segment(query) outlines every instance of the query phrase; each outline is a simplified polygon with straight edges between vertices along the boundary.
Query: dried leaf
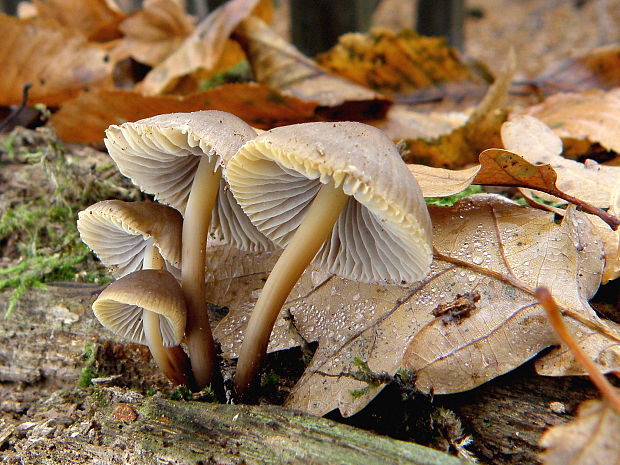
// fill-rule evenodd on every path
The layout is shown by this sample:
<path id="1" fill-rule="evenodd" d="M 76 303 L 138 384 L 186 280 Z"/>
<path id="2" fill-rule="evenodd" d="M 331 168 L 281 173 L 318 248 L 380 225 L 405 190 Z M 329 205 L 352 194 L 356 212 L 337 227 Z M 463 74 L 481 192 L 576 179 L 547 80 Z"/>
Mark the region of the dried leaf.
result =
<path id="1" fill-rule="evenodd" d="M 83 35 L 76 31 L 57 27 L 48 21 L 38 20 L 20 20 L 0 13 L 0 29 L 4 38 L 0 42 L 0 61 L 3 67 L 3 75 L 0 81 L 0 105 L 14 105 L 21 101 L 23 87 L 28 81 L 32 84 L 28 102 L 33 103 L 39 102 L 49 105 L 58 105 L 83 89 L 111 83 L 111 69 L 106 50 L 98 44 L 88 43 Z"/>
<path id="2" fill-rule="evenodd" d="M 316 57 L 318 64 L 328 71 L 364 86 L 383 93 L 402 93 L 448 81 L 458 81 L 472 78 L 470 70 L 460 59 L 456 50 L 446 44 L 445 38 L 421 36 L 409 29 L 396 33 L 388 29 L 374 28 L 368 33 L 351 33 L 341 36 L 338 43 L 330 50 Z"/>
<path id="3" fill-rule="evenodd" d="M 352 119 L 356 120 L 379 119 L 384 117 L 391 103 L 387 97 L 328 73 L 311 60 L 302 54 L 292 45 L 279 36 L 258 18 L 250 17 L 241 23 L 238 31 L 255 76 L 258 82 L 262 83 L 305 101 L 314 102 L 318 105 L 318 113 L 325 118 L 340 120 Z"/>
<path id="4" fill-rule="evenodd" d="M 620 91 L 605 92 L 598 89 L 580 93 L 562 93 L 553 95 L 540 104 L 529 108 L 527 114 L 537 118 L 548 126 L 570 146 L 574 140 L 600 144 L 603 148 L 620 153 L 620 134 L 618 130 L 620 123 Z"/>
<path id="5" fill-rule="evenodd" d="M 549 163 L 555 167 L 550 169 L 549 165 L 530 165 L 540 173 L 537 183 L 512 184 L 539 190 L 534 194 L 547 200 L 561 203 L 563 192 L 602 208 L 609 208 L 608 212 L 617 218 L 620 211 L 620 168 L 602 165 L 589 161 L 584 164 L 566 159 L 560 155 L 562 151 L 562 142 L 550 129 L 537 119 L 529 116 L 517 116 L 502 127 L 502 136 L 505 146 L 510 147 L 535 163 Z M 620 276 L 620 260 L 619 253 L 620 231 L 613 231 L 610 226 L 597 217 L 589 215 L 590 220 L 603 243 L 605 256 L 605 267 L 602 280 L 605 283 Z M 522 194 L 532 202 L 536 202 L 531 192 L 522 188 Z M 501 156 L 504 151 L 494 149 L 486 152 Z M 563 211 L 546 206 L 546 208 L 562 215 Z M 475 182 L 485 184 L 484 180 L 476 178 Z M 509 152 L 505 152 L 505 157 L 510 157 Z M 551 195 L 543 194 L 541 190 Z"/>
<path id="6" fill-rule="evenodd" d="M 474 183 L 476 176 L 481 169 L 480 165 L 461 170 L 452 170 L 430 167 L 423 165 L 411 164 L 407 166 L 416 179 L 422 190 L 424 197 L 443 197 L 452 195 L 461 192 Z"/>
<path id="7" fill-rule="evenodd" d="M 198 78 L 204 78 L 229 68 L 245 58 L 243 53 L 238 45 L 229 39 L 230 35 L 241 21 L 250 14 L 261 0 L 231 0 L 209 14 L 205 19 L 201 21 L 175 52 L 150 71 L 140 85 L 140 90 L 147 95 L 158 95 L 166 93 L 173 93 L 180 80 L 194 74 L 198 74 Z M 198 91 L 198 83 L 195 79 L 194 88 Z"/>
<path id="8" fill-rule="evenodd" d="M 508 58 L 506 69 L 489 89 L 484 98 L 474 110 L 465 124 L 438 138 L 424 138 L 412 139 L 408 137 L 403 139 L 409 154 L 403 158 L 408 163 L 414 163 L 446 168 L 457 168 L 475 162 L 480 151 L 499 143 L 499 132 L 501 124 L 506 120 L 506 114 L 500 107 L 506 96 L 511 83 L 516 65 L 514 53 L 511 53 Z"/>
<path id="9" fill-rule="evenodd" d="M 620 277 L 620 230 L 613 231 L 608 224 L 598 217 L 593 215 L 588 215 L 589 220 L 593 225 L 595 231 L 601 240 L 603 244 L 605 259 L 605 266 L 602 277 L 602 285 L 610 281 Z M 618 211 L 614 214 L 618 217 Z"/>
<path id="10" fill-rule="evenodd" d="M 404 105 L 394 105 L 389 109 L 386 118 L 368 123 L 386 132 L 388 136 L 394 140 L 411 139 L 435 139 L 447 134 L 460 127 L 464 126 L 469 116 L 465 113 L 460 112 L 438 113 L 439 112 L 426 113 L 415 111 Z"/>
<path id="11" fill-rule="evenodd" d="M 143 5 L 143 10 L 138 11 L 123 21 L 119 27 L 124 36 L 112 53 L 115 61 L 131 56 L 137 61 L 152 66 L 156 66 L 175 51 L 183 41 L 194 29 L 195 19 L 186 13 L 181 4 L 174 0 L 146 0 Z"/>
<path id="12" fill-rule="evenodd" d="M 573 209 L 561 225 L 556 225 L 551 214 L 518 206 L 498 196 L 472 196 L 451 208 L 432 208 L 436 255 L 431 273 L 424 281 L 409 287 L 369 285 L 352 282 L 317 271 L 307 271 L 291 294 L 279 317 L 270 342 L 270 351 L 298 345 L 301 340 L 320 342 L 315 356 L 287 402 L 289 406 L 322 415 L 337 407 L 345 415 L 351 415 L 363 408 L 383 386 L 369 386 L 346 374 L 355 371 L 353 361 L 358 358 L 368 363 L 371 370 L 393 374 L 401 367 L 413 369 L 417 375 L 416 387 L 441 393 L 466 390 L 514 368 L 557 340 L 533 294 L 537 286 L 546 284 L 569 315 L 568 321 L 592 356 L 607 350 L 607 369 L 620 364 L 620 348 L 609 343 L 620 341 L 620 334 L 604 325 L 587 303 L 598 287 L 602 265 L 600 244 L 590 231 L 584 216 Z M 231 312 L 214 331 L 226 357 L 236 356 L 249 312 L 262 285 L 258 274 L 240 308 L 231 307 Z M 441 306 L 444 310 L 454 307 L 455 299 L 469 293 L 481 296 L 461 317 L 459 323 L 444 323 L 445 318 L 433 316 L 433 311 Z M 597 328 L 607 328 L 607 334 L 597 334 Z"/>
<path id="13" fill-rule="evenodd" d="M 108 41 L 120 37 L 119 24 L 126 16 L 112 2 L 105 0 L 32 0 L 40 18 L 54 20 L 60 26 L 81 31 L 90 41 Z"/>
<path id="14" fill-rule="evenodd" d="M 66 103 L 52 118 L 52 122 L 62 140 L 86 143 L 99 141 L 103 138 L 105 129 L 111 124 L 120 124 L 127 121 L 133 121 L 162 113 L 183 112 L 211 109 L 226 111 L 236 115 L 258 128 L 268 128 L 278 125 L 314 120 L 314 105 L 281 95 L 277 92 L 266 87 L 252 83 L 226 85 L 204 92 L 183 97 L 165 96 L 145 96 L 134 91 L 118 90 L 101 90 L 90 92 L 84 92 L 74 99 Z"/>
<path id="15" fill-rule="evenodd" d="M 536 84 L 540 87 L 546 96 L 560 92 L 575 92 L 593 89 L 603 89 L 608 90 L 614 87 L 620 86 L 620 46 L 616 44 L 611 44 L 602 47 L 596 48 L 574 58 L 565 60 L 558 66 L 551 70 L 546 72 L 536 80 Z"/>
<path id="16" fill-rule="evenodd" d="M 620 443 L 617 438 L 620 431 L 620 416 L 605 402 L 597 400 L 589 400 L 580 404 L 577 417 L 572 421 L 565 424 L 553 426 L 544 433 L 539 441 L 539 445 L 546 450 L 541 454 L 542 464 L 547 465 L 607 465 L 620 463 Z"/>
<path id="17" fill-rule="evenodd" d="M 556 174 L 549 165 L 534 165 L 513 152 L 501 149 L 487 149 L 479 155 L 480 165 L 461 170 L 450 170 L 413 164 L 407 165 L 410 171 L 419 183 L 425 197 L 445 197 L 462 191 L 472 184 L 495 186 L 529 187 L 529 188 L 551 190 L 555 189 Z"/>
<path id="18" fill-rule="evenodd" d="M 613 198 L 620 188 L 620 167 L 601 165 L 591 161 L 584 164 L 560 156 L 562 144 L 558 137 L 542 122 L 529 115 L 521 115 L 513 118 L 502 126 L 501 133 L 503 144 L 505 148 L 520 155 L 531 163 L 543 163 L 551 165 L 557 176 L 556 186 L 560 191 L 587 202 L 600 208 L 611 208 Z M 549 200 L 558 201 L 557 197 Z"/>

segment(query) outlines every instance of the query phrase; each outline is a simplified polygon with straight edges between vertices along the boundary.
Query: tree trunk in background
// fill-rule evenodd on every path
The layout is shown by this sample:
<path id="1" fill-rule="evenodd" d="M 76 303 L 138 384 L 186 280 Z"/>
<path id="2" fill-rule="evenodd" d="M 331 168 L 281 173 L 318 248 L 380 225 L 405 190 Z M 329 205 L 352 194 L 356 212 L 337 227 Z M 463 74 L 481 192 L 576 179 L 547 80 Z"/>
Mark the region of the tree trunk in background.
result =
<path id="1" fill-rule="evenodd" d="M 339 36 L 347 32 L 362 31 L 368 30 L 372 14 L 379 0 L 291 0 L 291 21 L 292 41 L 305 55 L 312 56 L 327 50 L 337 42 Z"/>
<path id="2" fill-rule="evenodd" d="M 442 36 L 447 38 L 448 44 L 462 51 L 464 46 L 463 30 L 464 16 L 464 0 L 418 0 L 417 16 L 416 21 L 416 31 L 422 35 L 431 36 Z"/>

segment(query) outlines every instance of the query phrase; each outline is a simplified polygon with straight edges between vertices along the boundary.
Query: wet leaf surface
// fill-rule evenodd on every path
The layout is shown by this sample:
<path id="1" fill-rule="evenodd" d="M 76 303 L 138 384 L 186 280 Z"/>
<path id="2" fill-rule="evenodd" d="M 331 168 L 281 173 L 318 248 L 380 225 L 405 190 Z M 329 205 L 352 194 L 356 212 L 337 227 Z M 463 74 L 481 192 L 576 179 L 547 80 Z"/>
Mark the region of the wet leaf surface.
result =
<path id="1" fill-rule="evenodd" d="M 365 361 L 373 372 L 393 374 L 400 368 L 412 369 L 417 375 L 416 388 L 437 393 L 457 392 L 471 388 L 516 367 L 557 341 L 533 294 L 534 289 L 541 284 L 549 286 L 557 300 L 567 312 L 569 323 L 587 350 L 607 371 L 620 362 L 619 349 L 613 345 L 620 337 L 616 330 L 598 319 L 587 302 L 598 287 L 602 268 L 601 245 L 583 214 L 572 211 L 560 226 L 553 223 L 551 214 L 515 205 L 498 196 L 482 195 L 465 199 L 452 208 L 432 208 L 436 254 L 431 273 L 423 282 L 407 286 L 384 286 L 355 283 L 317 271 L 307 271 L 289 297 L 273 332 L 270 350 L 277 350 L 311 341 L 319 341 L 317 352 L 288 400 L 286 405 L 322 415 L 338 407 L 346 417 L 362 409 L 382 387 L 366 385 L 350 376 L 355 358 Z M 232 309 L 215 331 L 226 357 L 236 357 L 244 325 L 261 285 L 259 278 L 249 289 L 250 294 L 241 307 Z M 454 301 L 467 293 L 480 295 L 458 322 L 447 323 L 432 314 L 438 308 L 456 308 Z"/>

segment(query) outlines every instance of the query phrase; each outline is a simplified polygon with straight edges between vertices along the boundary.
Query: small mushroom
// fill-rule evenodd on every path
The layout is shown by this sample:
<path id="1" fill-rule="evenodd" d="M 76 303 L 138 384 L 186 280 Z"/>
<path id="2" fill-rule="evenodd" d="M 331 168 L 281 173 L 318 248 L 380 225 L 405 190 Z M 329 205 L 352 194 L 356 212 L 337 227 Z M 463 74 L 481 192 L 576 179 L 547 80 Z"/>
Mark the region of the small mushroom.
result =
<path id="1" fill-rule="evenodd" d="M 150 202 L 125 202 L 117 200 L 106 200 L 95 204 L 78 213 L 77 227 L 83 241 L 110 270 L 115 277 L 121 278 L 140 269 L 169 270 L 177 275 L 180 268 L 182 216 L 178 211 L 166 206 Z M 148 340 L 150 349 L 155 361 L 169 379 L 178 384 L 193 386 L 189 373 L 187 356 L 178 344 L 164 348 L 154 334 Z M 143 310 L 143 320 L 152 333 L 157 320 L 148 310 Z"/>
<path id="2" fill-rule="evenodd" d="M 215 366 L 215 348 L 205 305 L 205 250 L 208 233 L 245 250 L 263 250 L 270 247 L 270 243 L 251 223 L 226 187 L 226 183 L 221 175 L 223 166 L 243 144 L 257 135 L 252 128 L 234 115 L 218 111 L 200 111 L 192 113 L 177 113 L 157 116 L 108 128 L 104 142 L 122 174 L 128 177 L 144 191 L 154 195 L 156 199 L 177 209 L 184 215 L 183 232 L 182 272 L 181 283 L 188 306 L 187 341 L 193 372 L 199 390 L 210 382 Z"/>
<path id="3" fill-rule="evenodd" d="M 432 255 L 430 218 L 420 188 L 402 160 L 396 147 L 383 132 L 373 127 L 353 122 L 329 123 L 323 122 L 292 125 L 273 129 L 262 134 L 244 145 L 227 165 L 227 176 L 232 192 L 250 219 L 263 233 L 277 244 L 286 248 L 272 271 L 256 304 L 245 332 L 235 375 L 235 387 L 240 397 L 247 391 L 266 352 L 270 334 L 278 314 L 292 288 L 310 262 L 337 275 L 367 283 L 400 283 L 420 280 L 429 272 Z"/>
<path id="4" fill-rule="evenodd" d="M 163 256 L 165 268 L 174 274 L 178 274 L 181 266 L 181 243 L 182 217 L 178 210 L 152 202 L 126 202 L 118 200 L 105 200 L 97 203 L 78 213 L 77 227 L 82 240 L 99 258 L 103 264 L 107 266 L 115 277 L 121 277 L 129 273 L 146 268 L 160 269 L 159 255 Z M 149 260 L 156 260 L 152 264 Z M 148 249 L 155 247 L 154 251 Z"/>
<path id="5" fill-rule="evenodd" d="M 178 347 L 184 334 L 186 319 L 186 306 L 183 293 L 176 279 L 168 271 L 148 269 L 130 273 L 112 283 L 102 291 L 92 306 L 95 315 L 102 325 L 122 337 L 134 342 L 148 346 L 155 361 L 169 379 L 178 384 L 188 385 L 188 380 L 184 371 L 179 369 L 179 360 L 175 360 L 165 348 Z"/>

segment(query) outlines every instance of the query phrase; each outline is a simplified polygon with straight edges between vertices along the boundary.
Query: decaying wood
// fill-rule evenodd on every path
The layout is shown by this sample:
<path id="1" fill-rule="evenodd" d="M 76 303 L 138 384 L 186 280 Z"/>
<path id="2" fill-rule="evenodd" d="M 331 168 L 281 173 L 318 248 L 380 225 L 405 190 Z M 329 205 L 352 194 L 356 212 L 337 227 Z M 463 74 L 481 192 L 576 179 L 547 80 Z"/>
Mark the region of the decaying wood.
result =
<path id="1" fill-rule="evenodd" d="M 125 344 L 100 328 L 90 312 L 90 304 L 100 289 L 95 286 L 70 287 L 50 286 L 48 291 L 32 291 L 22 299 L 12 315 L 0 324 L 0 453 L 7 457 L 8 463 L 125 463 L 129 464 L 174 463 L 450 463 L 448 456 L 419 456 L 421 449 L 413 444 L 395 440 L 327 420 L 276 407 L 251 407 L 167 400 L 171 387 L 157 372 L 145 347 Z M 547 426 L 572 419 L 578 401 L 598 396 L 587 381 L 579 378 L 547 378 L 534 375 L 532 366 L 526 366 L 474 390 L 456 395 L 435 397 L 432 404 L 445 406 L 455 411 L 474 441 L 470 448 L 484 462 L 500 464 L 523 464 L 536 462 L 538 438 Z M 402 438 L 421 437 L 417 433 L 399 431 L 384 420 L 402 421 L 401 415 L 420 415 L 419 404 L 403 404 L 387 390 L 364 411 L 350 419 L 349 423 Z M 84 390 L 76 389 L 76 382 L 85 365 L 84 352 L 86 345 L 97 350 L 93 367 L 97 376 L 109 378 L 114 387 L 105 384 Z M 161 392 L 153 397 L 142 397 L 148 387 Z M 8 299 L 6 292 L 0 299 Z"/>
<path id="2" fill-rule="evenodd" d="M 376 463 L 434 465 L 457 465 L 463 463 L 457 459 L 428 448 L 380 436 L 328 420 L 274 406 L 254 407 L 166 400 L 160 397 L 144 398 L 119 388 L 105 388 L 100 391 L 95 405 L 92 399 L 70 398 L 68 403 L 78 403 L 86 413 L 62 412 L 64 396 L 58 396 L 53 404 L 59 412 L 46 418 L 42 413 L 33 421 L 12 427 L 12 436 L 28 438 L 19 442 L 9 456 L 19 456 L 23 463 L 119 463 L 134 465 L 162 463 L 167 464 L 305 464 L 310 463 L 333 464 L 357 464 Z"/>

